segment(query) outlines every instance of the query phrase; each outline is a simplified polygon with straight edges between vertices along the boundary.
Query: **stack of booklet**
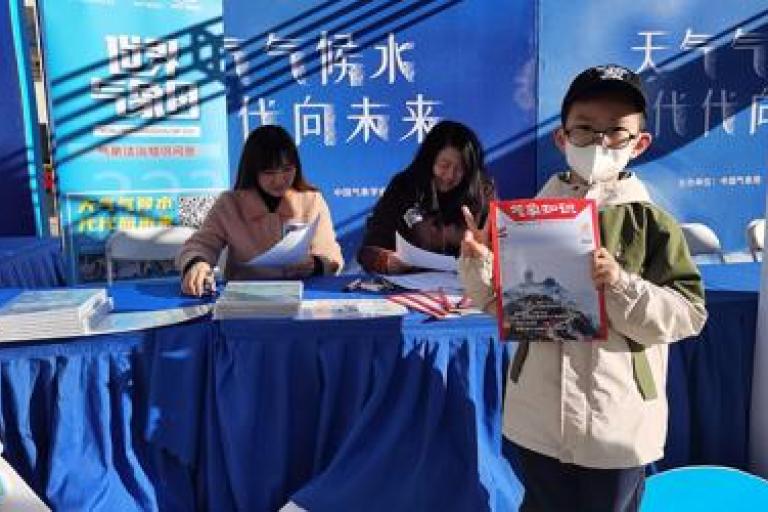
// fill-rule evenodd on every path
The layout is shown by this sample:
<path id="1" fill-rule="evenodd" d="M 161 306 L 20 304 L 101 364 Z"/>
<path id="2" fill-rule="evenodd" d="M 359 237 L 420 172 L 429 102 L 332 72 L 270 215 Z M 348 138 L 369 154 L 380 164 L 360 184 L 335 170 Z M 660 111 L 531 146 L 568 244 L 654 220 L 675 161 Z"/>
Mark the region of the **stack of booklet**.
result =
<path id="1" fill-rule="evenodd" d="M 5 340 L 68 337 L 86 334 L 112 310 L 112 302 L 104 288 L 92 289 L 28 290 L 21 293 L 0 308 L 0 338 Z"/>
<path id="2" fill-rule="evenodd" d="M 382 299 L 327 299 L 323 300 L 307 300 L 302 302 L 300 312 L 297 318 L 303 320 L 348 319 L 377 318 L 388 316 L 399 316 L 407 314 L 407 310 L 404 306 Z"/>
<path id="3" fill-rule="evenodd" d="M 292 317 L 298 314 L 302 299 L 303 285 L 302 281 L 229 281 L 223 292 L 214 305 L 214 319 L 262 318 L 267 317 Z"/>

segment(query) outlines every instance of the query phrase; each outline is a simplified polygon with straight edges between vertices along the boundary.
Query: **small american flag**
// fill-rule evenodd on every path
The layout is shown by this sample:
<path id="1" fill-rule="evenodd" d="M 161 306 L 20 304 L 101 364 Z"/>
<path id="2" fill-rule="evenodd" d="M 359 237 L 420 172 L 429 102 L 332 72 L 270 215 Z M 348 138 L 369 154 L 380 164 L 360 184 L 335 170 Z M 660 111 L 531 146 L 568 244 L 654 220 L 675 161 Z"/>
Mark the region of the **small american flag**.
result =
<path id="1" fill-rule="evenodd" d="M 460 309 L 470 307 L 470 302 L 468 298 L 462 297 L 457 304 L 452 304 L 450 299 L 442 292 L 413 291 L 389 295 L 388 300 L 428 315 L 437 319 L 442 319 L 452 315 Z"/>

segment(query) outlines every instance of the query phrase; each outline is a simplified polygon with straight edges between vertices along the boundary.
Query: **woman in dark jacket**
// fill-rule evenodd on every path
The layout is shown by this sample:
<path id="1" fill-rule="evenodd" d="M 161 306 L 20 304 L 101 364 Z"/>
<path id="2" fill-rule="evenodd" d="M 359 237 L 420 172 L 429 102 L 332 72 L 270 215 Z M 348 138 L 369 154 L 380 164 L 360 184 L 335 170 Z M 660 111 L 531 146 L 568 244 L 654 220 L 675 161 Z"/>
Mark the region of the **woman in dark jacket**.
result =
<path id="1" fill-rule="evenodd" d="M 483 149 L 475 133 L 463 124 L 450 121 L 442 121 L 433 127 L 419 148 L 415 157 L 407 169 L 394 176 L 367 221 L 363 244 L 358 254 L 358 261 L 367 272 L 397 274 L 414 270 L 395 255 L 396 231 L 414 246 L 436 253 L 457 256 L 466 226 L 461 211 L 462 205 L 469 208 L 479 226 L 483 225 L 488 214 L 489 203 L 494 194 L 493 184 L 485 173 Z"/>

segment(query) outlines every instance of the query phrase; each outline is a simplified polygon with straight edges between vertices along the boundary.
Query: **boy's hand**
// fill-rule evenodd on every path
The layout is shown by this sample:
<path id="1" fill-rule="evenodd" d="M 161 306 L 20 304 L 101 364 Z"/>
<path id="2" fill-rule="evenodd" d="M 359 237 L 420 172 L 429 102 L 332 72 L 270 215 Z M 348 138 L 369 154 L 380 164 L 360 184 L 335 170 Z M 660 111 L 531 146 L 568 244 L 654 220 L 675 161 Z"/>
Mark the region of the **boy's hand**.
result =
<path id="1" fill-rule="evenodd" d="M 611 286 L 617 283 L 620 277 L 621 268 L 609 251 L 606 248 L 602 247 L 593 252 L 593 262 L 592 277 L 596 287 L 603 285 Z"/>
<path id="2" fill-rule="evenodd" d="M 488 237 L 486 232 L 478 228 L 470 211 L 467 206 L 462 206 L 462 211 L 467 227 L 461 245 L 461 254 L 466 257 L 475 258 L 482 258 L 487 250 L 487 241 Z"/>

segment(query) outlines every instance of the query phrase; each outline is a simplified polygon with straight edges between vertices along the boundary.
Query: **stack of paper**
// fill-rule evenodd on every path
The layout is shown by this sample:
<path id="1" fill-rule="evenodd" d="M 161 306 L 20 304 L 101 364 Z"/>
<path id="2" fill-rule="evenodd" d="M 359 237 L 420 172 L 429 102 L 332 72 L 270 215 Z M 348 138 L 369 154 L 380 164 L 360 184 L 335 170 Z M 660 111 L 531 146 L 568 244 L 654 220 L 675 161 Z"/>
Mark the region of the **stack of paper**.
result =
<path id="1" fill-rule="evenodd" d="M 214 308 L 214 319 L 260 318 L 267 317 L 292 317 L 298 314 L 303 291 L 303 283 L 299 281 L 229 281 L 220 297 L 216 301 Z"/>
<path id="2" fill-rule="evenodd" d="M 380 275 L 381 278 L 401 288 L 409 290 L 430 291 L 444 291 L 448 293 L 459 294 L 463 294 L 463 287 L 457 274 L 452 272 L 419 272 L 413 273 L 394 275 Z"/>
<path id="3" fill-rule="evenodd" d="M 20 339 L 53 338 L 84 335 L 112 309 L 112 304 L 104 288 L 94 289 L 28 290 L 21 293 L 0 308 L 0 337 L 5 340 Z"/>

